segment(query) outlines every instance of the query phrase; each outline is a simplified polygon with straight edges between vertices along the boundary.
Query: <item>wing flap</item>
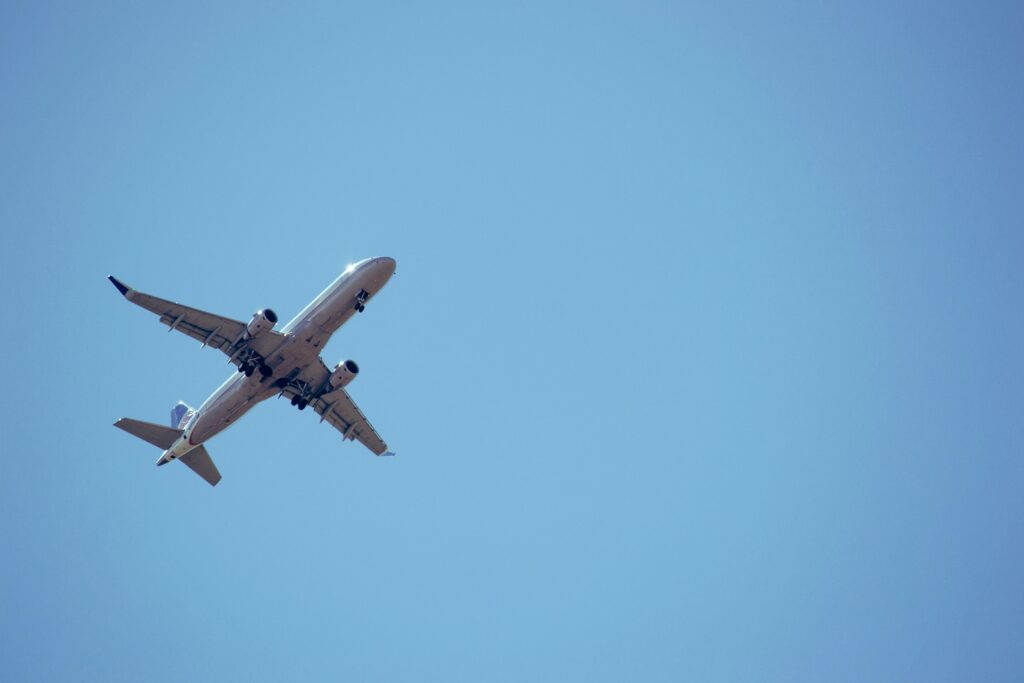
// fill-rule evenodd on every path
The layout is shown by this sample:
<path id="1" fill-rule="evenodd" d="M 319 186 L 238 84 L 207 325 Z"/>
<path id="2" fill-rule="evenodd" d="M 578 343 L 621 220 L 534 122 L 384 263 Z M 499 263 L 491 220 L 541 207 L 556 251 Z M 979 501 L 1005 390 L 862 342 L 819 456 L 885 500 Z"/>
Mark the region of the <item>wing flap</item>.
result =
<path id="1" fill-rule="evenodd" d="M 208 320 L 199 321 L 196 312 L 181 312 L 173 317 L 169 314 L 160 315 L 160 322 L 168 326 L 170 331 L 176 330 L 200 342 L 205 346 L 220 350 L 225 350 L 241 337 L 241 331 L 235 331 L 235 326 L 227 325 L 211 316 Z"/>

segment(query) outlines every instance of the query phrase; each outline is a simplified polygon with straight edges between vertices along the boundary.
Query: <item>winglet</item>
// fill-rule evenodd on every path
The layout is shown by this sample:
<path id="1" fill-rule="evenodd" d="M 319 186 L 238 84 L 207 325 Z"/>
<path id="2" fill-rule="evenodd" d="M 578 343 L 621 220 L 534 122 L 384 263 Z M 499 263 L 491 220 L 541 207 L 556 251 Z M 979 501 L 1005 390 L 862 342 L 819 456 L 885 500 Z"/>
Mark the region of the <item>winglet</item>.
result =
<path id="1" fill-rule="evenodd" d="M 130 290 L 126 285 L 111 275 L 108 275 L 108 279 L 118 290 L 123 296 L 127 296 L 127 295 Z"/>
<path id="2" fill-rule="evenodd" d="M 379 455 L 380 457 L 389 456 L 395 456 L 395 452 L 389 451 L 387 451 Z"/>

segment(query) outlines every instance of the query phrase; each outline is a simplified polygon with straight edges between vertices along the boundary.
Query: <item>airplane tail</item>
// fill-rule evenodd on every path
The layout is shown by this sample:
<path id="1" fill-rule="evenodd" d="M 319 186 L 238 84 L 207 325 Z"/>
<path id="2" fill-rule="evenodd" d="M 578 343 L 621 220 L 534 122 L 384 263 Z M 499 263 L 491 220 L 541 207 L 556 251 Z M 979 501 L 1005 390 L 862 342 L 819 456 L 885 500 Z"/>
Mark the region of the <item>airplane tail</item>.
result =
<path id="1" fill-rule="evenodd" d="M 171 427 L 178 429 L 183 428 L 184 424 L 191 415 L 195 412 L 194 408 L 183 402 L 179 401 L 175 407 L 171 410 Z"/>
<path id="2" fill-rule="evenodd" d="M 171 447 L 182 434 L 182 430 L 128 418 L 122 418 L 113 425 L 153 445 L 165 450 Z"/>
<path id="3" fill-rule="evenodd" d="M 183 430 L 128 418 L 123 418 L 114 423 L 115 426 L 159 448 L 166 450 L 172 446 L 182 434 Z M 204 446 L 198 446 L 184 455 L 179 459 L 213 487 L 222 479 L 220 474 Z M 172 423 L 180 409 L 184 407 L 177 416 L 180 424 L 182 419 L 187 419 L 187 414 L 190 409 L 187 405 L 180 403 L 172 412 Z"/>
<path id="4" fill-rule="evenodd" d="M 221 480 L 221 475 L 204 446 L 200 445 L 179 459 L 212 486 L 214 486 Z"/>

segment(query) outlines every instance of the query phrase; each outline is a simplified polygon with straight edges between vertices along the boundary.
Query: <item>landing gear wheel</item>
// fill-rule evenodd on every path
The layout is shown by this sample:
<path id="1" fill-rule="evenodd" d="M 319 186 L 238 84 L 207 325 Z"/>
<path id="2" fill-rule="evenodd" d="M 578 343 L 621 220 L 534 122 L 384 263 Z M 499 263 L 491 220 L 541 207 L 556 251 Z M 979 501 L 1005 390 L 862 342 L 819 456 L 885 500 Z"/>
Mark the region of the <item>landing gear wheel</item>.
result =
<path id="1" fill-rule="evenodd" d="M 247 365 L 245 364 L 240 364 L 237 370 L 240 374 L 241 373 L 245 372 Z"/>
<path id="2" fill-rule="evenodd" d="M 364 305 L 368 299 L 370 295 L 366 290 L 360 290 L 356 296 L 355 309 L 356 311 L 361 312 L 365 309 Z"/>
<path id="3" fill-rule="evenodd" d="M 260 374 L 264 377 L 268 377 L 272 375 L 273 371 L 269 366 L 265 364 L 261 364 L 259 367 Z"/>
<path id="4" fill-rule="evenodd" d="M 295 407 L 298 403 L 300 399 L 298 395 L 291 397 L 291 405 Z"/>
<path id="5" fill-rule="evenodd" d="M 301 411 L 305 409 L 308 404 L 306 400 L 300 400 L 298 404 L 298 409 Z"/>
<path id="6" fill-rule="evenodd" d="M 250 377 L 254 374 L 255 368 L 251 366 L 246 366 L 245 370 L 244 371 L 246 377 Z"/>

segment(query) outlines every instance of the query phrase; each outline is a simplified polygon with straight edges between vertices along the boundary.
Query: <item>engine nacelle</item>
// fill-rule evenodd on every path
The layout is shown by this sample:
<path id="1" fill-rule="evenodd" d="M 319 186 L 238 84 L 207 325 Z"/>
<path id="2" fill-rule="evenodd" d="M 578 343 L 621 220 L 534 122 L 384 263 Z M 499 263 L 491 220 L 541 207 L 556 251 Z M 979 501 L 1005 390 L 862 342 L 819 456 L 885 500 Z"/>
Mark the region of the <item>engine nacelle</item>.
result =
<path id="1" fill-rule="evenodd" d="M 359 371 L 358 365 L 353 360 L 347 360 L 338 364 L 333 371 L 330 377 L 330 384 L 333 390 L 346 386 L 355 378 Z"/>
<path id="2" fill-rule="evenodd" d="M 256 312 L 246 327 L 246 338 L 254 338 L 273 328 L 278 320 L 276 313 L 271 309 L 267 308 Z"/>

